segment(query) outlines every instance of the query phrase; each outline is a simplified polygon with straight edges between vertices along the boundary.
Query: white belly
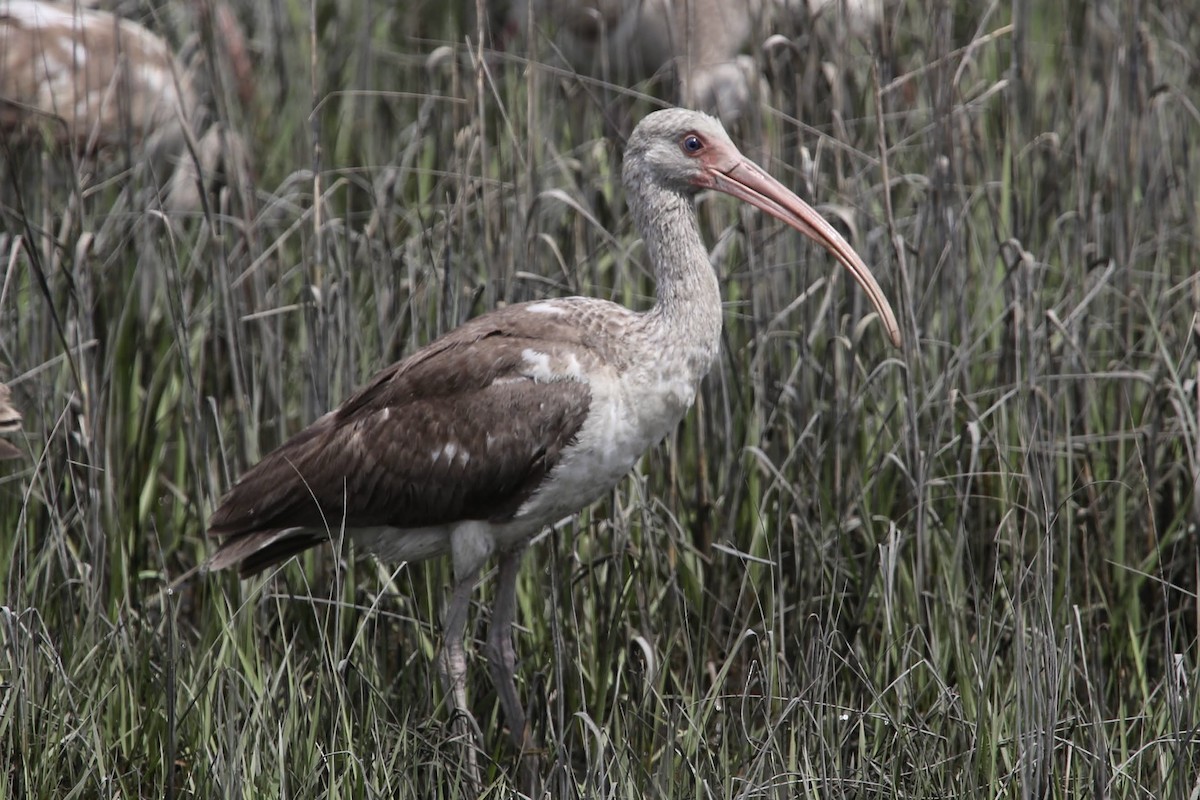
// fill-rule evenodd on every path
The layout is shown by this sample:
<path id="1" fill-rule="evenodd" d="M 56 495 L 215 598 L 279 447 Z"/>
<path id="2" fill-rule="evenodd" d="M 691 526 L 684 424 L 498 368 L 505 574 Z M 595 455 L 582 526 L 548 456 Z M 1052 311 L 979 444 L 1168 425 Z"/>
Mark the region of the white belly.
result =
<path id="1" fill-rule="evenodd" d="M 612 488 L 630 471 L 643 453 L 658 443 L 675 428 L 694 400 L 696 386 L 690 381 L 652 381 L 655 391 L 647 391 L 645 382 L 614 377 L 608 381 L 592 379 L 593 400 L 590 413 L 579 433 L 576 442 L 564 452 L 560 461 L 543 485 L 517 512 L 517 520 L 538 520 L 539 525 L 549 524 L 590 504 Z"/>

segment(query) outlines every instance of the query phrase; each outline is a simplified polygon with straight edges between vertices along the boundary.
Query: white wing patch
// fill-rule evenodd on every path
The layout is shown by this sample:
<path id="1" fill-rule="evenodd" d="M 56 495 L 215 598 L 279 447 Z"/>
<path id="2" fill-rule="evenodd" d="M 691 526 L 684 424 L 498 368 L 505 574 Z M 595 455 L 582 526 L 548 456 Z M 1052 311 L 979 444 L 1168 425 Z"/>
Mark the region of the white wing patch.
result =
<path id="1" fill-rule="evenodd" d="M 583 381 L 586 379 L 583 368 L 575 354 L 576 353 L 570 352 L 567 357 L 565 367 L 565 375 L 576 380 Z"/>
<path id="2" fill-rule="evenodd" d="M 526 374 L 540 382 L 550 382 L 556 380 L 557 376 L 551 368 L 549 354 L 527 348 L 521 352 L 526 365 Z"/>
<path id="3" fill-rule="evenodd" d="M 436 464 L 443 458 L 449 463 L 453 463 L 456 459 L 464 466 L 470 462 L 471 458 L 469 451 L 458 442 L 451 441 L 446 443 L 441 447 L 431 451 L 430 456 L 432 464 Z"/>
<path id="4" fill-rule="evenodd" d="M 561 316 L 566 313 L 564 309 L 555 304 L 547 302 L 536 302 L 527 306 L 525 310 L 530 313 L 551 315 L 552 316 Z"/>
<path id="5" fill-rule="evenodd" d="M 581 382 L 587 382 L 587 376 L 581 363 L 574 352 L 568 352 L 563 356 L 552 359 L 550 354 L 529 348 L 522 350 L 522 357 L 525 363 L 524 374 L 538 382 L 551 382 L 569 380 Z"/>

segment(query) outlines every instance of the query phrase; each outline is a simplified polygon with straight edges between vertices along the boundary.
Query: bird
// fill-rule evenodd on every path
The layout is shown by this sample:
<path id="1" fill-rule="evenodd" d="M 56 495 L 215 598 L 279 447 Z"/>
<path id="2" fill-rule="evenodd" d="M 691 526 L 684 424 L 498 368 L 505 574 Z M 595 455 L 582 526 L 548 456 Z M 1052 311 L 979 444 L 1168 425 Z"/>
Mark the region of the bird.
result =
<path id="1" fill-rule="evenodd" d="M 683 105 L 715 113 L 726 122 L 732 122 L 748 108 L 760 73 L 753 59 L 740 54 L 762 12 L 761 0 L 568 0 L 515 0 L 508 4 L 503 30 L 508 36 L 529 39 L 530 26 L 547 26 L 554 31 L 554 54 L 563 58 L 572 69 L 625 86 L 652 77 L 665 67 L 671 67 L 676 78 L 677 96 Z"/>
<path id="2" fill-rule="evenodd" d="M 208 177 L 222 170 L 247 169 L 248 159 L 243 139 L 225 125 L 207 122 L 198 70 L 186 68 L 165 40 L 138 23 L 104 11 L 37 0 L 0 0 L 0 132 L 8 142 L 40 139 L 67 147 L 88 158 L 127 147 L 133 148 L 135 164 L 148 164 L 155 174 L 172 176 L 164 194 L 164 208 L 175 211 L 200 211 L 199 170 Z M 218 3 L 212 18 L 230 62 L 244 103 L 253 84 L 244 39 L 230 9 Z M 199 140 L 189 153 L 188 139 L 193 136 Z"/>
<path id="3" fill-rule="evenodd" d="M 795 23 L 807 26 L 820 18 L 831 20 L 864 37 L 882 17 L 883 0 L 507 0 L 492 3 L 496 10 L 505 9 L 500 39 L 505 46 L 508 39 L 528 38 L 532 27 L 553 30 L 553 52 L 575 70 L 625 86 L 647 79 L 669 65 L 675 75 L 676 93 L 681 105 L 714 113 L 727 124 L 739 119 L 764 92 L 764 80 L 758 59 L 746 52 L 756 33 L 787 29 Z M 469 10 L 476 4 L 468 0 Z"/>
<path id="4" fill-rule="evenodd" d="M 0 383 L 0 433 L 11 433 L 19 430 L 22 422 L 22 415 L 10 402 L 11 392 L 7 385 Z M 23 454 L 16 446 L 4 439 L 0 439 L 0 460 L 20 458 Z"/>
<path id="5" fill-rule="evenodd" d="M 628 140 L 622 167 L 627 203 L 655 273 L 656 299 L 644 312 L 592 297 L 545 299 L 501 307 L 474 318 L 378 373 L 336 409 L 324 415 L 253 465 L 227 493 L 211 517 L 206 531 L 220 543 L 204 565 L 209 572 L 236 566 L 243 577 L 259 573 L 306 549 L 344 536 L 387 563 L 450 556 L 454 573 L 438 666 L 452 709 L 466 714 L 464 637 L 470 596 L 486 561 L 498 559 L 497 584 L 485 652 L 511 739 L 519 750 L 526 742 L 526 716 L 515 687 L 515 652 L 511 636 L 521 555 L 534 534 L 596 501 L 625 477 L 643 453 L 670 434 L 693 403 L 699 383 L 717 358 L 723 319 L 719 285 L 698 226 L 693 203 L 698 192 L 715 189 L 755 206 L 825 247 L 864 288 L 892 344 L 900 346 L 900 330 L 890 304 L 867 266 L 837 231 L 809 205 L 739 152 L 719 120 L 698 111 L 666 108 L 644 116 Z"/>

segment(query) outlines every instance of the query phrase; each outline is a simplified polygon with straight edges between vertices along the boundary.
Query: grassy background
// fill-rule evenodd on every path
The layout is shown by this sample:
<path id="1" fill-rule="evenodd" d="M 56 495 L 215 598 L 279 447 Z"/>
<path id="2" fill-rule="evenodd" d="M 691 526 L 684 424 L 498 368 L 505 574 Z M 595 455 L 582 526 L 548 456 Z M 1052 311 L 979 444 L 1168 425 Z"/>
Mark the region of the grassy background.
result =
<path id="1" fill-rule="evenodd" d="M 893 351 L 844 276 L 795 234 L 717 197 L 698 207 L 726 298 L 725 346 L 692 414 L 608 499 L 535 544 L 519 583 L 518 678 L 545 752 L 538 769 L 549 797 L 1196 797 L 1200 789 L 1197 720 L 1200 549 L 1197 311 L 1200 306 L 1200 8 L 1185 0 L 1018 3 L 900 2 L 866 43 L 823 29 L 787 30 L 797 44 L 762 55 L 771 90 L 732 133 L 745 151 L 836 219 L 879 277 L 900 315 L 905 348 Z M 120 155 L 94 175 L 62 154 L 4 155 L 0 231 L 0 374 L 25 412 L 25 463 L 0 465 L 0 797 L 465 797 L 461 756 L 433 669 L 448 564 L 384 565 L 349 554 L 312 553 L 262 581 L 209 575 L 163 590 L 210 551 L 203 524 L 222 492 L 252 460 L 338 402 L 376 369 L 496 303 L 584 292 L 647 308 L 654 284 L 621 198 L 620 137 L 656 101 L 540 68 L 512 49 L 476 61 L 465 45 L 467 15 L 434 2 L 246 4 L 239 12 L 256 48 L 255 103 L 240 106 L 227 75 L 215 75 L 214 109 L 249 139 L 255 168 L 192 218 L 145 212 L 154 180 L 122 179 Z M 488 796 L 505 797 L 526 787 L 502 732 L 495 696 L 477 656 L 468 689 L 483 732 Z M 189 30 L 188 4 L 167 0 L 134 11 L 178 42 Z M 472 628 L 474 651 L 487 619 L 485 601 Z M 545 61 L 550 44 L 535 40 L 529 55 Z"/>

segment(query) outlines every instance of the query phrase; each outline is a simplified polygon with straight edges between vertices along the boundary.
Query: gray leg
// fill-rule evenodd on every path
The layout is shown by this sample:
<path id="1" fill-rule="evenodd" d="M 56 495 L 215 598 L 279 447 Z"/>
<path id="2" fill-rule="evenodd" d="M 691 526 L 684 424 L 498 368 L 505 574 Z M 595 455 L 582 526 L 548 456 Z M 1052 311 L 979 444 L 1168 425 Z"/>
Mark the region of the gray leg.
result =
<path id="1" fill-rule="evenodd" d="M 465 694 L 467 667 L 464 643 L 471 594 L 483 565 L 492 553 L 494 543 L 487 523 L 470 521 L 457 524 L 451 533 L 450 542 L 455 583 L 443 622 L 444 643 L 439 659 L 439 666 L 445 689 L 456 714 L 470 717 Z"/>
<path id="2" fill-rule="evenodd" d="M 499 698 L 512 741 L 518 750 L 526 750 L 529 746 L 525 712 L 515 686 L 514 675 L 516 656 L 512 640 L 512 628 L 516 611 L 516 582 L 524 547 L 501 554 L 499 562 L 497 584 L 486 646 L 490 673 Z"/>
<path id="3" fill-rule="evenodd" d="M 455 713 L 468 713 L 465 694 L 467 666 L 464 644 L 465 632 L 469 609 L 470 598 L 476 578 L 472 575 L 460 580 L 455 584 L 445 615 L 443 627 L 444 640 L 439 659 L 439 667 L 445 690 Z"/>
<path id="4" fill-rule="evenodd" d="M 456 581 L 444 619 L 444 640 L 438 661 L 439 670 L 445 691 L 452 711 L 454 726 L 464 748 L 465 764 L 468 777 L 477 791 L 481 787 L 477 760 L 476 747 L 478 726 L 468 708 L 465 691 L 467 670 L 464 639 L 471 595 L 478 574 L 474 572 L 463 576 L 455 576 Z"/>

